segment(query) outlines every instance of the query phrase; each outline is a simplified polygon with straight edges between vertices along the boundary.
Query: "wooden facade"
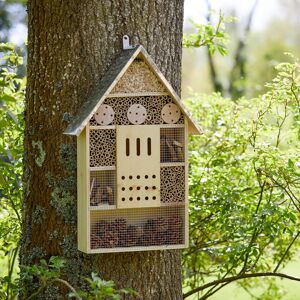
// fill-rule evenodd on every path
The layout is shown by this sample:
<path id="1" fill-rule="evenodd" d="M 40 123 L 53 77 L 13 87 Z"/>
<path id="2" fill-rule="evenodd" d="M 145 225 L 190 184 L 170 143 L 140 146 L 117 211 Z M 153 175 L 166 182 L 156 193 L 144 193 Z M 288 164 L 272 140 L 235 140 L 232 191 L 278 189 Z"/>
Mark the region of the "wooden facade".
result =
<path id="1" fill-rule="evenodd" d="M 141 45 L 133 50 L 125 50 L 100 83 L 95 92 L 88 100 L 85 105 L 64 133 L 77 136 L 78 174 L 78 249 L 86 253 L 97 253 L 173 249 L 188 247 L 188 195 L 187 172 L 188 164 L 187 141 L 188 134 L 200 134 L 201 130 L 196 124 L 174 91 Z"/>

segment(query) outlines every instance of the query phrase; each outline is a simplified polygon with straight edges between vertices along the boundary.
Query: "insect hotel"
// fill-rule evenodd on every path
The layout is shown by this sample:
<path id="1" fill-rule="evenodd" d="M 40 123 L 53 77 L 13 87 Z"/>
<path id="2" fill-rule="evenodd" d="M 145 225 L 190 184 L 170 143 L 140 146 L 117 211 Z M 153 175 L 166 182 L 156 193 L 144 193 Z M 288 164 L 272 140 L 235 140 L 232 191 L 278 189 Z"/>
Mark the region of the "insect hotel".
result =
<path id="1" fill-rule="evenodd" d="M 124 51 L 99 83 L 97 90 L 87 101 L 64 133 L 77 136 L 78 210 L 78 249 L 86 253 L 97 253 L 154 250 L 186 248 L 188 244 L 188 225 L 187 140 L 188 134 L 201 134 L 200 130 L 175 92 L 142 46 Z"/>

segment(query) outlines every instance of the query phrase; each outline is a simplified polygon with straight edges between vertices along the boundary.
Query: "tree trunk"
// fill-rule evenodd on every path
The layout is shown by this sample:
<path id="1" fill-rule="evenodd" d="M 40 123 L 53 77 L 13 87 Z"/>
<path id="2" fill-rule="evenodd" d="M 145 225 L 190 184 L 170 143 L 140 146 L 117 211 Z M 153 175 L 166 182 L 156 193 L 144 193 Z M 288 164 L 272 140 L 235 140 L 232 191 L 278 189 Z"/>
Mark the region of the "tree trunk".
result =
<path id="1" fill-rule="evenodd" d="M 182 299 L 181 284 L 181 254 L 178 250 L 88 255 L 77 251 L 76 219 L 76 139 L 62 135 L 72 116 L 76 114 L 90 92 L 122 50 L 122 36 L 127 33 L 132 39 L 133 44 L 142 44 L 147 50 L 176 91 L 180 93 L 181 69 L 181 44 L 183 17 L 183 0 L 142 0 L 138 1 L 126 0 L 92 0 L 88 1 L 28 0 L 28 24 L 29 28 L 28 47 L 28 81 L 25 117 L 26 121 L 25 138 L 24 198 L 22 234 L 20 256 L 20 265 L 29 265 L 54 255 L 61 256 L 67 260 L 62 276 L 77 288 L 83 288 L 85 283 L 81 276 L 88 276 L 93 272 L 98 272 L 102 278 L 115 281 L 118 287 L 131 287 L 139 292 L 141 300 Z M 48 288 L 39 299 L 66 299 L 66 291 L 57 286 Z"/>

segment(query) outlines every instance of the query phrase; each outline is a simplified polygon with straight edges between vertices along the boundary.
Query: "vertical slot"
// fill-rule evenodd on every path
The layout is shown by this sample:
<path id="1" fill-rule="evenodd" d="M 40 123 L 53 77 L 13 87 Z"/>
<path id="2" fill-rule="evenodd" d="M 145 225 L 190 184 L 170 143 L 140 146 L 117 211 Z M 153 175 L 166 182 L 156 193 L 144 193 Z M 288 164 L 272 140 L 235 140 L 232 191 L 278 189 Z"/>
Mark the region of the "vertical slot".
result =
<path id="1" fill-rule="evenodd" d="M 130 154 L 130 145 L 129 138 L 126 138 L 126 156 L 129 156 Z"/>
<path id="2" fill-rule="evenodd" d="M 148 156 L 151 156 L 151 138 L 148 138 L 147 141 L 147 150 Z"/>
<path id="3" fill-rule="evenodd" d="M 137 138 L 136 141 L 136 152 L 137 156 L 140 156 L 140 138 Z"/>

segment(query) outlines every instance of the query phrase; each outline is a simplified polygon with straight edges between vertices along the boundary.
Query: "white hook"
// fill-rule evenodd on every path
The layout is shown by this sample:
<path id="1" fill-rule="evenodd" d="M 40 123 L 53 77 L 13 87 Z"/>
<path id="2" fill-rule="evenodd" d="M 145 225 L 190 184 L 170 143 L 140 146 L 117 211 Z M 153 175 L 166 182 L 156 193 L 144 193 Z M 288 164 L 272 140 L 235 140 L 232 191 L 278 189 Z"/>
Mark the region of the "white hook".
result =
<path id="1" fill-rule="evenodd" d="M 133 49 L 135 47 L 132 45 L 130 45 L 129 37 L 128 35 L 124 35 L 123 38 L 123 50 Z"/>

